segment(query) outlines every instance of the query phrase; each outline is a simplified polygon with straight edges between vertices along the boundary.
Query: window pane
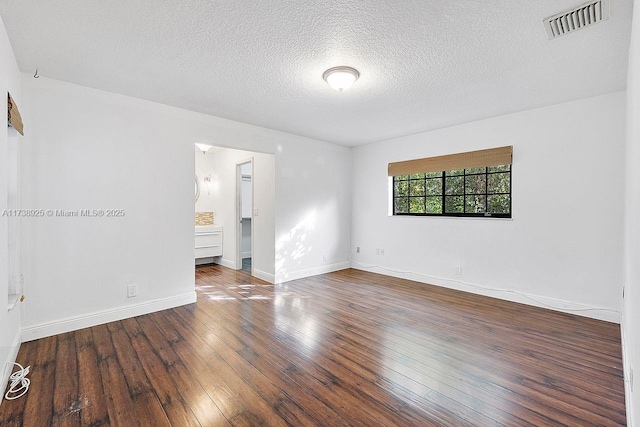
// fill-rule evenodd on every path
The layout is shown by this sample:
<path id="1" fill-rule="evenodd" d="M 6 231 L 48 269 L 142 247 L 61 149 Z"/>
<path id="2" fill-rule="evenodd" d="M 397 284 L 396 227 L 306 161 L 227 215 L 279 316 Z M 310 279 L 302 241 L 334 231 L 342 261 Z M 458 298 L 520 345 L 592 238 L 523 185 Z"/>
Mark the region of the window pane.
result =
<path id="1" fill-rule="evenodd" d="M 487 168 L 488 172 L 500 172 L 509 171 L 511 165 L 504 165 L 500 166 L 495 166 L 489 167 Z"/>
<path id="2" fill-rule="evenodd" d="M 510 193 L 510 175 L 507 171 L 507 173 L 488 174 L 488 193 Z"/>
<path id="3" fill-rule="evenodd" d="M 464 213 L 464 196 L 445 196 L 445 213 Z"/>
<path id="4" fill-rule="evenodd" d="M 482 195 L 478 195 L 474 196 L 465 196 L 465 213 L 485 213 L 485 206 L 486 196 Z"/>
<path id="5" fill-rule="evenodd" d="M 395 204 L 394 209 L 395 213 L 409 213 L 408 206 L 408 198 L 404 197 L 400 198 L 396 198 L 395 200 Z"/>
<path id="6" fill-rule="evenodd" d="M 442 178 L 434 178 L 432 179 L 427 179 L 426 183 L 427 187 L 426 191 L 427 195 L 441 195 L 442 193 Z"/>
<path id="7" fill-rule="evenodd" d="M 422 197 L 411 197 L 410 200 L 410 213 L 425 213 L 425 199 Z"/>
<path id="8" fill-rule="evenodd" d="M 426 212 L 429 213 L 442 213 L 442 197 L 438 196 L 439 197 L 427 197 L 426 200 Z"/>
<path id="9" fill-rule="evenodd" d="M 511 216 L 511 165 L 495 166 L 453 170 L 441 172 L 429 172 L 414 174 L 393 176 L 394 195 L 393 202 L 394 214 L 409 214 L 420 215 L 429 214 L 470 216 L 487 213 Z"/>
<path id="10" fill-rule="evenodd" d="M 464 192 L 464 176 L 452 176 L 445 179 L 445 194 L 450 195 L 462 195 Z"/>
<path id="11" fill-rule="evenodd" d="M 425 192 L 425 184 L 424 180 L 411 180 L 410 182 L 409 180 L 410 191 L 410 195 L 413 196 L 424 196 Z"/>
<path id="12" fill-rule="evenodd" d="M 466 191 L 465 189 L 466 194 L 484 194 L 486 191 L 485 185 L 486 179 L 486 175 L 473 175 L 465 177 L 466 183 Z"/>
<path id="13" fill-rule="evenodd" d="M 408 181 L 395 181 L 395 196 L 399 197 L 402 196 L 408 196 Z"/>
<path id="14" fill-rule="evenodd" d="M 466 169 L 466 174 L 470 174 L 485 173 L 486 169 L 486 167 L 481 167 L 477 168 L 474 168 Z"/>
<path id="15" fill-rule="evenodd" d="M 487 197 L 488 207 L 487 205 L 488 212 L 493 213 L 510 214 L 510 195 L 504 194 L 505 195 L 491 195 Z"/>

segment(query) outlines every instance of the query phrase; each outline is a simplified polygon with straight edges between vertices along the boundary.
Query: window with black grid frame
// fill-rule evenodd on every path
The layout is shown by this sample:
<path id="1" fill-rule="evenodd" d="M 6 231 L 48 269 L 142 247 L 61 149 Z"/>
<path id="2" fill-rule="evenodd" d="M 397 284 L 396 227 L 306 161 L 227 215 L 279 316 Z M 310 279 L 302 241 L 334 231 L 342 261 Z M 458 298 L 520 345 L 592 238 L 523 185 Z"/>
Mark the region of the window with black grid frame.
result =
<path id="1" fill-rule="evenodd" d="M 502 148 L 401 162 L 390 164 L 390 174 L 393 179 L 393 190 L 392 203 L 393 215 L 484 217 L 501 218 L 511 218 L 512 203 L 511 188 L 511 146 Z M 441 165 L 456 165 L 474 165 L 470 167 L 437 171 L 417 172 L 422 168 L 428 170 Z M 392 175 L 391 170 L 409 171 L 413 173 Z M 477 166 L 478 162 L 484 162 L 492 166 Z M 508 164 L 494 164 L 501 160 Z"/>

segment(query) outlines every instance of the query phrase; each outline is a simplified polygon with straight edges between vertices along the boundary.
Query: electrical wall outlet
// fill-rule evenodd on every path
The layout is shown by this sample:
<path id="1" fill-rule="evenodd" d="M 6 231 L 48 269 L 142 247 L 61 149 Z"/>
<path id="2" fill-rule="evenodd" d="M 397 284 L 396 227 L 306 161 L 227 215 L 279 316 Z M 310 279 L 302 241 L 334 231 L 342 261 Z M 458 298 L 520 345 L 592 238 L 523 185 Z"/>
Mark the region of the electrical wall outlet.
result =
<path id="1" fill-rule="evenodd" d="M 360 253 L 361 250 L 359 246 L 357 247 L 356 248 L 356 253 Z"/>
<path id="2" fill-rule="evenodd" d="M 384 248 L 381 248 L 380 251 L 380 255 L 384 256 L 385 255 L 385 251 Z"/>
<path id="3" fill-rule="evenodd" d="M 462 270 L 461 266 L 454 266 L 454 274 L 457 275 L 462 275 Z"/>
<path id="4" fill-rule="evenodd" d="M 127 286 L 127 297 L 129 298 L 136 297 L 137 295 L 137 286 L 136 284 L 132 284 Z"/>

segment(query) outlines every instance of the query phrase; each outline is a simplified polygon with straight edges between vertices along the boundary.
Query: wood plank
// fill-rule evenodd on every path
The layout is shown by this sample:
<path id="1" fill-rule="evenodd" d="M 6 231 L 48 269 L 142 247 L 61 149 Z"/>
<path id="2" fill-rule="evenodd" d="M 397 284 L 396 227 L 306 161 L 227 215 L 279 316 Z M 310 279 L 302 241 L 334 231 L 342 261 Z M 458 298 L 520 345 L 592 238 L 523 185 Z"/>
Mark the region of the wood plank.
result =
<path id="1" fill-rule="evenodd" d="M 236 371 L 217 355 L 216 351 L 209 344 L 207 337 L 203 337 L 191 329 L 192 325 L 188 325 L 182 322 L 181 318 L 173 310 L 166 315 L 173 319 L 175 327 L 185 339 L 184 341 L 179 341 L 174 344 L 177 353 L 186 357 L 185 350 L 192 352 L 202 359 L 206 361 L 207 367 L 213 374 L 220 378 L 227 387 L 231 390 L 234 395 L 241 396 L 243 400 L 247 400 L 252 403 L 248 406 L 246 410 L 252 413 L 256 418 L 274 426 L 286 426 L 288 422 L 284 421 L 269 403 L 253 389 L 253 384 L 248 384 L 242 377 L 238 376 Z M 184 358 L 185 363 L 190 363 Z"/>
<path id="2" fill-rule="evenodd" d="M 140 393 L 133 397 L 133 402 L 136 408 L 136 418 L 140 425 L 141 426 L 156 427 L 160 427 L 164 426 L 168 427 L 172 425 L 164 409 L 156 395 L 153 391 L 149 390 Z"/>
<path id="3" fill-rule="evenodd" d="M 268 336 L 269 331 L 261 330 L 257 327 L 253 328 L 238 328 L 235 322 L 226 322 L 215 327 L 219 334 L 223 334 L 225 342 L 237 342 L 240 349 L 239 353 L 263 372 L 267 372 L 275 383 L 287 377 L 277 376 L 275 372 L 284 372 L 289 377 L 297 376 L 293 384 L 282 385 L 287 390 L 296 391 L 298 381 L 305 386 L 301 389 L 313 391 L 317 387 L 323 388 L 330 387 L 335 388 L 334 399 L 329 399 L 328 403 L 334 407 L 338 404 L 353 401 L 351 407 L 346 411 L 342 411 L 341 415 L 348 419 L 350 423 L 357 423 L 373 416 L 369 422 L 378 421 L 385 422 L 385 414 L 378 414 L 378 407 L 388 405 L 392 411 L 400 412 L 405 403 L 399 400 L 391 401 L 378 393 L 373 392 L 367 393 L 377 395 L 379 399 L 373 399 L 371 408 L 363 403 L 361 393 L 355 389 L 345 388 L 341 382 L 350 377 L 354 380 L 345 382 L 367 381 L 372 382 L 378 379 L 367 374 L 354 376 L 354 373 L 348 370 L 336 369 L 330 369 L 331 373 L 323 367 L 316 366 L 315 372 L 324 371 L 320 375 L 321 380 L 314 384 L 306 380 L 314 377 L 309 375 L 295 376 L 300 370 L 294 362 L 283 359 L 277 360 L 276 357 L 281 353 L 277 348 L 273 348 L 268 345 L 272 340 L 262 340 L 261 336 Z M 330 425 L 336 425 L 341 423 L 334 419 L 326 419 L 333 411 L 327 412 L 327 406 L 320 406 L 314 414 L 321 424 Z M 249 335 L 252 345 L 249 349 L 242 340 L 241 335 Z M 238 338 L 232 339 L 220 329 L 233 330 Z M 325 393 L 314 393 L 311 398 L 326 398 Z M 400 423 L 395 419 L 387 419 L 386 422 Z M 270 366 L 267 361 L 277 366 L 277 370 Z M 424 423 L 428 420 L 413 416 Z M 305 408 L 310 408 L 308 399 L 305 403 Z M 354 412 L 354 407 L 358 407 L 359 415 Z M 253 352 L 252 348 L 257 349 L 260 353 Z M 415 419 L 409 423 L 415 425 Z M 225 312 L 224 307 L 219 313 Z M 291 394 L 298 396 L 299 392 Z M 255 328 L 256 334 L 251 333 Z M 206 321 L 206 314 L 202 321 Z M 265 347 L 260 346 L 261 342 Z"/>
<path id="4" fill-rule="evenodd" d="M 85 426 L 118 425 L 347 426 L 418 426 L 626 425 L 619 325 L 355 270 L 347 270 L 273 286 L 242 272 L 214 265 L 196 267 L 198 303 L 23 344 L 18 357 L 32 367 L 32 388 L 24 398 L 1 404 L 0 425 L 80 425 Z"/>
<path id="5" fill-rule="evenodd" d="M 53 415 L 53 395 L 55 380 L 55 361 L 58 341 L 57 337 L 49 337 L 37 341 L 37 345 L 33 359 L 33 363 L 28 363 L 32 366 L 29 377 L 32 385 L 26 395 L 25 410 L 23 416 L 23 421 L 24 425 L 43 426 L 51 426 Z M 41 383 L 40 387 L 33 386 Z"/>
<path id="6" fill-rule="evenodd" d="M 185 402 L 189 402 L 189 407 L 195 415 L 199 423 L 204 426 L 226 426 L 230 425 L 227 419 L 198 381 L 184 365 L 182 362 L 177 362 L 169 366 L 168 372 L 175 384 Z"/>
<path id="7" fill-rule="evenodd" d="M 167 417 L 172 425 L 189 426 L 196 426 L 200 425 L 196 417 L 188 406 L 184 401 L 170 374 L 147 340 L 145 334 L 137 334 L 129 338 L 131 346 L 135 352 L 138 361 L 150 384 L 165 412 Z"/>
<path id="8" fill-rule="evenodd" d="M 247 408 L 239 394 L 234 393 L 207 363 L 191 348 L 183 343 L 175 342 L 176 349 L 184 363 L 188 365 L 189 372 L 197 379 L 202 388 L 206 390 L 208 396 L 225 417 L 226 419 L 230 420 L 247 411 Z"/>
<path id="9" fill-rule="evenodd" d="M 2 405 L 2 409 L 0 412 L 0 425 L 22 425 L 23 414 L 25 410 L 26 398 L 24 397 L 13 400 L 8 400 L 4 399 Z M 35 361 L 33 356 L 37 350 L 38 342 L 36 341 L 30 341 L 21 345 L 19 352 L 16 358 L 16 362 L 20 364 L 25 368 Z M 10 381 L 2 392 L 2 393 L 6 393 L 9 387 Z M 11 371 L 14 372 L 20 368 L 14 365 Z"/>
<path id="10" fill-rule="evenodd" d="M 73 333 L 66 333 L 58 336 L 58 343 L 55 361 L 55 380 L 53 394 L 53 426 L 80 426 L 80 416 L 79 412 L 83 405 L 79 398 L 78 374 L 77 359 L 77 350 Z"/>
<path id="11" fill-rule="evenodd" d="M 103 388 L 103 393 L 106 398 L 107 409 L 110 422 L 115 425 L 127 425 L 132 422 L 132 417 L 136 412 L 136 407 L 133 402 L 123 371 L 114 353 L 113 355 L 97 360 L 102 380 Z M 103 338 L 102 334 L 106 328 L 100 328 L 100 337 Z M 101 347 L 104 349 L 102 345 L 107 343 L 101 340 Z"/>
<path id="12" fill-rule="evenodd" d="M 446 399 L 446 396 L 442 395 L 439 393 L 433 393 L 432 390 L 424 387 L 421 388 L 426 390 L 431 394 L 430 398 Z M 360 374 L 361 380 L 364 381 L 375 381 L 377 382 L 375 378 L 369 376 L 365 370 L 364 374 Z M 471 404 L 476 410 L 480 408 L 476 400 L 472 400 Z M 340 372 L 340 367 L 336 368 L 334 366 L 331 370 L 334 375 Z M 268 331 L 258 331 L 260 336 L 268 335 Z M 445 384 L 438 384 L 435 386 L 439 389 L 448 386 Z M 344 343 L 334 349 L 340 352 L 342 350 Z M 350 372 L 340 374 L 341 377 L 347 376 L 353 374 Z M 330 344 L 326 349 L 333 349 L 331 345 L 331 341 L 324 340 Z M 481 420 L 473 420 L 471 424 L 478 424 Z M 487 409 L 486 406 L 481 408 L 483 413 L 486 413 Z M 444 417 L 451 417 L 451 414 L 443 414 Z M 370 348 L 366 344 L 361 347 L 369 349 Z M 350 357 L 350 352 L 347 352 L 345 356 Z M 259 339 L 256 335 L 252 338 L 257 340 Z M 378 401 L 376 406 L 384 403 Z M 274 349 L 273 353 L 277 353 L 278 351 Z M 330 381 L 335 383 L 335 378 Z M 533 418 L 529 413 L 530 419 Z M 356 363 L 355 368 L 358 369 Z M 433 417 L 433 413 L 429 416 Z M 462 422 L 459 419 L 458 423 Z M 362 357 L 361 355 L 356 357 Z M 451 419 L 449 422 L 453 422 Z M 411 380 L 406 379 L 410 382 Z M 398 407 L 395 408 L 397 411 Z M 486 419 L 484 422 L 487 423 Z M 224 309 L 221 311 L 224 312 Z M 347 360 L 347 364 L 349 363 Z"/>
<path id="13" fill-rule="evenodd" d="M 82 425 L 109 425 L 109 419 L 106 400 L 103 392 L 104 388 L 100 374 L 99 361 L 90 328 L 76 332 L 76 340 L 78 355 L 79 385 L 79 394 L 82 406 L 80 414 Z"/>
<path id="14" fill-rule="evenodd" d="M 158 355 L 166 367 L 169 367 L 178 361 L 179 358 L 171 346 L 171 337 L 169 337 L 165 334 L 165 330 L 160 330 L 159 328 L 153 320 L 151 316 L 141 316 L 136 319 L 148 340 L 150 344 Z"/>

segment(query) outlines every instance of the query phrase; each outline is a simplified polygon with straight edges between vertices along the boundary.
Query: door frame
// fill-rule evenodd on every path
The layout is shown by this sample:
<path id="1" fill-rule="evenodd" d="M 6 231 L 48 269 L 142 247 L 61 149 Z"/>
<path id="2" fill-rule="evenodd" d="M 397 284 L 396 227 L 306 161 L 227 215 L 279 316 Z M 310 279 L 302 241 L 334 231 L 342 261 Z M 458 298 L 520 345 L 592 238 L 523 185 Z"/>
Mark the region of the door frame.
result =
<path id="1" fill-rule="evenodd" d="M 251 213 L 251 255 L 252 259 L 251 268 L 251 276 L 254 275 L 255 262 L 254 261 L 255 254 L 254 247 L 255 238 L 254 227 L 254 200 L 255 177 L 254 170 L 254 156 L 236 162 L 236 194 L 235 199 L 236 239 L 236 252 L 235 256 L 236 266 L 236 270 L 242 270 L 242 170 L 242 166 L 246 164 L 251 164 L 251 202 L 252 206 Z"/>

